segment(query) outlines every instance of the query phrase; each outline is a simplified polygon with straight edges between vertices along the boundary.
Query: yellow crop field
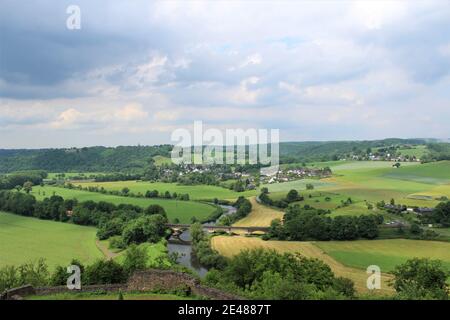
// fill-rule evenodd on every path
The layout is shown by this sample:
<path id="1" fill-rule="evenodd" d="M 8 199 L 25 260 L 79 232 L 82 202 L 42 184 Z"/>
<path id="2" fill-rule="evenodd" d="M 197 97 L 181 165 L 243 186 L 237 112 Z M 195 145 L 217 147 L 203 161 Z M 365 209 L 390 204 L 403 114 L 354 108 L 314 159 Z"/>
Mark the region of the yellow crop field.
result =
<path id="1" fill-rule="evenodd" d="M 272 249 L 281 252 L 299 253 L 308 258 L 316 258 L 323 261 L 331 268 L 335 275 L 348 278 L 354 281 L 356 290 L 361 293 L 368 293 L 369 291 L 366 286 L 366 281 L 369 275 L 363 270 L 345 266 L 327 254 L 311 242 L 287 241 L 264 241 L 258 238 L 239 236 L 229 237 L 231 236 L 217 236 L 212 238 L 212 247 L 221 254 L 228 257 L 238 254 L 242 250 L 258 248 Z M 384 294 L 389 294 L 395 292 L 392 288 L 388 286 L 388 282 L 392 277 L 387 274 L 382 274 L 382 284 L 381 289 L 377 292 Z"/>
<path id="2" fill-rule="evenodd" d="M 266 227 L 270 226 L 271 221 L 275 219 L 282 219 L 284 212 L 276 210 L 262 205 L 257 202 L 255 196 L 249 199 L 252 205 L 252 210 L 248 216 L 236 222 L 233 226 L 249 226 Z"/>

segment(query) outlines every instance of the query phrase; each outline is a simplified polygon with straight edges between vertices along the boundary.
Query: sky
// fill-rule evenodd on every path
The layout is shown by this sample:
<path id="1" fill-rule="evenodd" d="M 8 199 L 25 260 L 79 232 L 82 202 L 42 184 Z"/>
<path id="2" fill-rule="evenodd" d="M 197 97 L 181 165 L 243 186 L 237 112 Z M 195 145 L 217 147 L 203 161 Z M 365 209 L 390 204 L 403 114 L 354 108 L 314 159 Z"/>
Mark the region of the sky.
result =
<path id="1" fill-rule="evenodd" d="M 192 129 L 194 121 L 203 121 L 205 128 L 229 129 L 244 128 L 279 129 L 281 141 L 330 140 L 358 140 L 394 137 L 406 138 L 429 137 L 448 139 L 450 134 L 450 1 L 284 1 L 181 1 L 46 1 L 0 0 L 0 148 L 26 148 L 170 144 L 171 133 L 178 128 Z M 77 4 L 80 9 L 80 29 L 67 29 L 67 7 Z"/>

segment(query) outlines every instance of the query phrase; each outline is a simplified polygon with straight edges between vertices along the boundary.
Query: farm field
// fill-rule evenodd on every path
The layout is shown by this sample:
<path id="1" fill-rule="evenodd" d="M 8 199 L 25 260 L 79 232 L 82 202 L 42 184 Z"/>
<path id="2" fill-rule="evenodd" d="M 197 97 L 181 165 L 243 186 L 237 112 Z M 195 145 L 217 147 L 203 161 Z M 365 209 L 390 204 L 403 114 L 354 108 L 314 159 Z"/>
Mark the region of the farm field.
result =
<path id="1" fill-rule="evenodd" d="M 254 226 L 263 227 L 270 226 L 271 221 L 275 219 L 282 219 L 284 212 L 276 210 L 262 205 L 257 202 L 255 197 L 251 197 L 250 201 L 252 205 L 252 210 L 249 215 L 233 224 L 233 226 Z"/>
<path id="2" fill-rule="evenodd" d="M 73 184 L 85 187 L 102 187 L 107 190 L 120 191 L 125 187 L 129 188 L 131 192 L 144 194 L 150 190 L 158 190 L 159 194 L 168 191 L 171 193 L 184 194 L 189 194 L 191 200 L 210 200 L 215 198 L 222 199 L 235 199 L 241 196 L 250 196 L 258 194 L 256 190 L 252 190 L 241 192 L 237 192 L 217 186 L 201 185 L 185 186 L 187 185 L 179 185 L 175 183 L 154 182 L 138 181 L 118 181 L 114 182 L 78 182 Z"/>
<path id="3" fill-rule="evenodd" d="M 450 161 L 442 161 L 435 163 L 429 163 L 423 164 L 419 166 L 400 168 L 400 170 L 393 170 L 385 174 L 384 176 L 390 178 L 401 180 L 411 181 L 423 183 L 434 184 L 450 184 Z"/>
<path id="4" fill-rule="evenodd" d="M 50 270 L 59 265 L 65 265 L 75 258 L 86 264 L 94 262 L 96 259 L 103 258 L 101 251 L 97 248 L 95 243 L 96 235 L 96 228 L 38 219 L 0 212 L 0 267 L 7 265 L 17 265 L 41 258 L 45 258 Z"/>
<path id="5" fill-rule="evenodd" d="M 159 156 L 154 156 L 153 159 L 156 166 L 160 166 L 166 164 L 171 164 L 172 162 L 171 158 L 158 155 Z"/>
<path id="6" fill-rule="evenodd" d="M 341 241 L 317 242 L 314 243 L 329 255 L 341 263 L 350 267 L 365 269 L 368 266 L 373 264 L 380 266 L 381 270 L 385 272 L 391 272 L 395 266 L 400 264 L 413 257 L 437 259 L 442 260 L 445 267 L 450 271 L 450 243 L 446 242 L 417 240 L 399 239 L 391 239 L 387 240 L 373 240 Z"/>
<path id="7" fill-rule="evenodd" d="M 181 223 L 190 223 L 193 216 L 200 220 L 208 217 L 215 210 L 214 206 L 208 204 L 192 201 L 169 200 L 163 199 L 158 199 L 138 198 L 117 196 L 85 191 L 49 186 L 35 186 L 31 193 L 39 200 L 52 196 L 53 194 L 58 195 L 66 199 L 76 199 L 81 202 L 90 200 L 98 202 L 100 201 L 104 201 L 112 203 L 116 205 L 123 204 L 130 204 L 140 206 L 144 208 L 150 205 L 155 204 L 161 205 L 165 210 L 170 221 L 173 221 L 173 219 L 178 218 Z"/>
<path id="8" fill-rule="evenodd" d="M 444 180 L 448 178 L 450 167 L 448 161 L 425 164 L 405 163 L 398 169 L 390 167 L 380 168 L 354 168 L 341 166 L 333 168 L 335 176 L 321 180 L 322 181 L 333 183 L 333 186 L 325 187 L 320 190 L 322 190 L 348 196 L 355 200 L 366 200 L 373 203 L 383 200 L 388 202 L 392 197 L 398 203 L 413 206 L 424 206 L 431 207 L 436 205 L 440 202 L 436 198 L 443 196 L 450 197 L 450 184 L 441 184 Z M 431 198 L 420 197 L 420 195 L 431 195 Z M 427 176 L 428 174 L 430 178 L 423 178 Z M 358 166 L 365 165 L 363 163 Z"/>
<path id="9" fill-rule="evenodd" d="M 264 241 L 259 238 L 239 236 L 214 236 L 211 242 L 213 248 L 226 257 L 230 257 L 237 254 L 242 250 L 258 248 L 272 249 L 282 253 L 284 252 L 299 253 L 309 258 L 316 258 L 329 265 L 336 276 L 346 277 L 352 279 L 358 292 L 363 293 L 367 293 L 366 281 L 368 276 L 365 270 L 349 267 L 344 265 L 325 253 L 325 252 L 311 242 L 285 241 Z M 388 286 L 388 281 L 392 276 L 383 273 L 381 292 L 385 294 L 393 293 L 393 289 Z"/>
<path id="10" fill-rule="evenodd" d="M 419 159 L 420 159 L 425 155 L 429 153 L 428 147 L 423 145 L 419 145 L 411 148 L 405 148 L 396 150 L 402 155 L 405 156 L 410 156 L 410 157 L 414 156 Z"/>
<path id="11" fill-rule="evenodd" d="M 306 184 L 312 184 L 316 188 L 321 188 L 330 187 L 335 184 L 324 179 L 320 180 L 316 179 L 301 179 L 287 182 L 267 184 L 262 185 L 261 187 L 267 187 L 270 192 L 287 192 L 292 189 L 301 190 L 306 190 Z"/>

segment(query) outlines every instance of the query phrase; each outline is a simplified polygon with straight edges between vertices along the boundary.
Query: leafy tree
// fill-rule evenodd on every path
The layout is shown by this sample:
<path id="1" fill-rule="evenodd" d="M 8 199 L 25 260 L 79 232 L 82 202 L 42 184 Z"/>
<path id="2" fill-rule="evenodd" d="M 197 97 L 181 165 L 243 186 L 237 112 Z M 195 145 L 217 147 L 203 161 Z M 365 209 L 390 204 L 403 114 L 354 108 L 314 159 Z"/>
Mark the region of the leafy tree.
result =
<path id="1" fill-rule="evenodd" d="M 125 257 L 123 263 L 123 267 L 125 272 L 129 275 L 138 270 L 144 270 L 146 267 L 148 256 L 146 249 L 144 247 L 140 247 L 132 243 L 128 248 L 125 253 Z"/>
<path id="2" fill-rule="evenodd" d="M 307 184 L 306 185 L 306 190 L 313 190 L 314 189 L 314 185 L 309 183 Z"/>
<path id="3" fill-rule="evenodd" d="M 125 226 L 121 236 L 126 244 L 136 243 L 137 244 L 145 242 L 150 242 L 155 243 L 159 241 L 165 234 L 166 229 L 165 225 L 168 219 L 161 215 L 155 214 L 157 215 L 144 216 L 131 221 Z"/>
<path id="4" fill-rule="evenodd" d="M 286 197 L 286 201 L 289 202 L 294 202 L 299 200 L 300 198 L 299 194 L 297 190 L 292 189 L 292 190 L 289 191 Z"/>
<path id="5" fill-rule="evenodd" d="M 123 231 L 124 225 L 124 223 L 122 219 L 118 217 L 107 221 L 100 224 L 97 233 L 97 235 L 100 240 L 104 240 L 109 238 L 113 236 L 121 235 Z"/>
<path id="6" fill-rule="evenodd" d="M 412 223 L 410 227 L 410 230 L 411 234 L 418 235 L 422 233 L 422 229 L 420 227 L 417 223 Z"/>
<path id="7" fill-rule="evenodd" d="M 23 186 L 23 190 L 28 194 L 32 191 L 33 183 L 30 181 L 26 181 L 28 182 L 25 182 Z"/>
<path id="8" fill-rule="evenodd" d="M 358 232 L 360 237 L 368 239 L 374 239 L 378 237 L 379 233 L 377 218 L 373 215 L 362 215 L 358 217 Z"/>
<path id="9" fill-rule="evenodd" d="M 447 202 L 442 202 L 438 204 L 432 214 L 432 216 L 433 220 L 437 223 L 441 223 L 443 226 L 448 227 L 450 226 L 450 201 L 445 201 Z"/>
<path id="10" fill-rule="evenodd" d="M 161 215 L 165 217 L 167 217 L 166 211 L 165 210 L 162 206 L 155 204 L 153 205 L 151 205 L 144 210 L 144 214 L 147 215 L 153 215 L 157 214 Z"/>
<path id="11" fill-rule="evenodd" d="M 395 277 L 392 284 L 397 293 L 400 298 L 409 299 L 448 299 L 448 292 L 446 284 L 448 273 L 442 265 L 441 261 L 437 260 L 423 259 L 415 258 L 409 260 L 395 268 L 392 273 Z"/>
<path id="12" fill-rule="evenodd" d="M 113 260 L 99 260 L 93 264 L 86 267 L 85 272 L 85 277 L 81 279 L 86 285 L 95 284 L 111 284 L 124 282 L 126 279 L 126 273 L 123 267 L 119 264 Z"/>

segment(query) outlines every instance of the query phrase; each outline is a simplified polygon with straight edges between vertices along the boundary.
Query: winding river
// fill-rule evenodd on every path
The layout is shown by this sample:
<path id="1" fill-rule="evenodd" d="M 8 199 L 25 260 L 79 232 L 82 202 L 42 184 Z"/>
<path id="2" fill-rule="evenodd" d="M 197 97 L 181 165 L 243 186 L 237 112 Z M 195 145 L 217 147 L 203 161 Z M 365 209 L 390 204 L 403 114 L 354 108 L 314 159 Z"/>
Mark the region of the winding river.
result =
<path id="1" fill-rule="evenodd" d="M 191 269 L 201 277 L 202 277 L 206 274 L 208 270 L 202 266 L 200 264 L 196 258 L 192 253 L 192 247 L 190 243 L 191 239 L 189 230 L 185 230 L 180 236 L 179 239 L 173 238 L 169 238 L 168 249 L 169 253 L 175 252 L 179 254 L 178 263 Z M 232 206 L 221 205 L 224 212 L 216 221 L 203 224 L 204 225 L 215 225 L 219 220 L 223 216 L 233 214 L 237 210 Z"/>

